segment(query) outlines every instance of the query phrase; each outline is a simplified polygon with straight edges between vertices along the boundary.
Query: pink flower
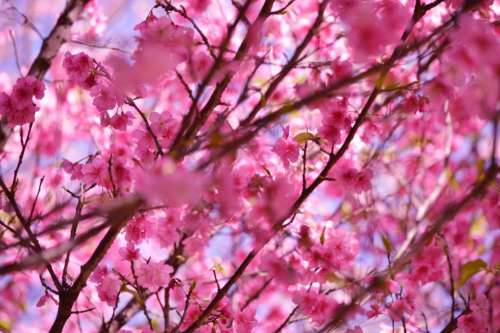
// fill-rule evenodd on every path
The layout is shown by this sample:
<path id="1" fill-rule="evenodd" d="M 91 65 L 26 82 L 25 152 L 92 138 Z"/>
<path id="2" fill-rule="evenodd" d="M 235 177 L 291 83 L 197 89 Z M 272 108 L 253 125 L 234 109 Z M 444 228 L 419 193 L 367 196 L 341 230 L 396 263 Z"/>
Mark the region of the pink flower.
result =
<path id="1" fill-rule="evenodd" d="M 125 260 L 129 261 L 133 261 L 139 259 L 139 252 L 133 245 L 127 244 L 127 246 L 126 247 L 122 247 L 119 249 L 119 253 L 121 257 Z"/>
<path id="2" fill-rule="evenodd" d="M 381 310 L 380 305 L 376 303 L 370 305 L 370 310 L 367 311 L 367 317 L 369 318 L 373 318 L 380 315 L 382 313 Z"/>
<path id="3" fill-rule="evenodd" d="M 237 311 L 235 314 L 235 333 L 251 333 L 256 326 L 257 323 L 255 319 L 255 311 L 247 310 L 245 311 Z"/>
<path id="4" fill-rule="evenodd" d="M 109 183 L 109 178 L 108 165 L 106 161 L 101 157 L 97 157 L 88 163 L 84 164 L 81 168 L 82 176 L 81 180 L 86 184 L 91 184 L 96 183 L 103 186 Z"/>
<path id="5" fill-rule="evenodd" d="M 304 258 L 308 261 L 310 267 L 320 268 L 322 273 L 326 274 L 335 270 L 349 269 L 352 266 L 359 251 L 359 242 L 353 235 L 341 229 L 336 228 L 329 231 L 326 240 L 322 243 L 314 243 L 307 235 L 305 229 L 301 230 L 302 236 L 301 244 Z M 323 275 L 324 279 L 327 275 Z"/>
<path id="6" fill-rule="evenodd" d="M 349 77 L 352 73 L 353 69 L 352 68 L 352 63 L 348 61 L 341 61 L 337 60 L 332 63 L 332 66 L 333 76 L 335 80 L 340 80 Z"/>
<path id="7" fill-rule="evenodd" d="M 125 239 L 132 244 L 137 244 L 144 240 L 149 234 L 151 237 L 151 232 L 153 228 L 151 221 L 141 216 L 130 221 L 125 228 L 126 234 Z"/>
<path id="8" fill-rule="evenodd" d="M 457 65 L 462 70 L 470 71 L 479 68 L 485 69 L 492 65 L 494 66 L 500 64 L 498 57 L 498 53 L 500 50 L 500 44 L 494 30 L 488 23 L 480 19 L 476 19 L 471 15 L 464 15 L 460 17 L 458 29 L 453 32 L 451 36 L 452 40 L 451 46 L 447 60 Z"/>
<path id="9" fill-rule="evenodd" d="M 372 172 L 369 170 L 363 170 L 357 174 L 353 185 L 356 192 L 360 192 L 369 190 L 371 187 Z"/>
<path id="10" fill-rule="evenodd" d="M 291 266 L 283 259 L 278 257 L 272 253 L 267 253 L 262 257 L 261 264 L 261 268 L 265 271 L 267 271 L 270 276 L 276 279 L 279 283 L 288 284 L 293 284 L 298 278 L 297 274 Z"/>
<path id="11" fill-rule="evenodd" d="M 159 288 L 167 285 L 169 281 L 169 275 L 172 271 L 171 267 L 163 263 L 148 262 L 150 263 L 139 262 L 136 267 L 136 271 L 138 282 L 141 286 L 147 288 L 153 292 Z"/>
<path id="12" fill-rule="evenodd" d="M 77 163 L 73 163 L 65 159 L 63 159 L 60 165 L 63 171 L 71 175 L 71 180 L 79 179 L 83 177 L 82 166 L 82 165 Z"/>
<path id="13" fill-rule="evenodd" d="M 233 214 L 238 212 L 242 201 L 238 197 L 239 191 L 237 183 L 238 181 L 237 176 L 231 169 L 228 165 L 223 165 L 214 176 L 214 182 L 218 190 L 214 194 L 215 199 L 220 205 L 220 211 L 226 216 L 230 216 Z"/>
<path id="14" fill-rule="evenodd" d="M 410 310 L 410 306 L 408 302 L 406 300 L 402 299 L 398 299 L 390 304 L 389 309 L 389 316 L 390 316 L 392 320 L 397 321 L 401 320 L 403 318 L 404 314 Z"/>
<path id="15" fill-rule="evenodd" d="M 276 223 L 286 216 L 298 194 L 298 183 L 284 175 L 280 175 L 277 179 L 266 185 L 263 192 L 254 208 L 252 212 L 252 217 L 256 222 L 263 218 L 267 220 L 267 222 L 271 224 Z M 270 225 L 263 225 L 257 224 L 258 227 L 270 227 Z"/>
<path id="16" fill-rule="evenodd" d="M 446 275 L 446 268 L 445 259 L 443 251 L 439 246 L 435 245 L 429 245 L 416 257 L 413 264 L 414 268 L 410 277 L 411 280 L 422 284 L 443 279 Z"/>
<path id="17" fill-rule="evenodd" d="M 151 127 L 162 145 L 168 146 L 174 138 L 176 134 L 177 128 L 180 122 L 180 121 L 169 112 L 167 111 L 160 112 L 162 113 L 156 112 L 151 113 L 150 118 Z"/>
<path id="18" fill-rule="evenodd" d="M 385 26 L 391 28 L 390 34 L 394 38 L 393 42 L 397 42 L 408 23 L 410 21 L 411 15 L 410 11 L 402 4 L 400 0 L 382 0 L 380 4 L 379 14 L 382 19 Z"/>
<path id="19" fill-rule="evenodd" d="M 357 170 L 353 168 L 347 167 L 346 167 L 339 171 L 338 175 L 338 179 L 339 186 L 348 188 L 352 186 L 354 183 L 356 179 L 357 174 Z"/>
<path id="20" fill-rule="evenodd" d="M 359 244 L 356 238 L 347 232 L 341 229 L 335 229 L 331 231 L 329 236 L 325 243 L 325 247 L 332 255 L 330 263 L 333 267 L 340 268 L 351 265 L 357 255 L 359 251 Z"/>
<path id="21" fill-rule="evenodd" d="M 147 19 L 134 28 L 140 32 L 140 36 L 137 38 L 139 45 L 133 56 L 135 62 L 133 66 L 134 72 L 141 76 L 140 81 L 147 83 L 151 83 L 160 77 L 164 72 L 173 70 L 179 64 L 187 60 L 194 42 L 194 34 L 192 29 L 174 25 L 166 15 L 159 18 L 153 15 L 149 15 Z M 151 59 L 156 59 L 152 63 Z"/>
<path id="22" fill-rule="evenodd" d="M 106 111 L 114 108 L 117 104 L 116 94 L 108 84 L 100 83 L 92 87 L 90 91 L 90 96 L 94 97 L 93 104 L 98 110 L 102 111 Z"/>
<path id="23" fill-rule="evenodd" d="M 61 145 L 63 137 L 63 133 L 59 123 L 54 122 L 49 124 L 46 126 L 40 126 L 37 128 L 40 139 L 36 141 L 38 151 L 43 154 L 49 156 L 55 155 L 58 151 Z"/>
<path id="24" fill-rule="evenodd" d="M 350 165 L 352 164 L 344 160 L 344 162 L 338 164 L 331 172 L 331 177 L 334 178 L 334 182 L 332 182 L 332 185 L 337 194 L 342 195 L 346 193 L 358 193 L 369 190 L 371 187 L 371 182 L 373 175 L 372 170 L 366 169 L 360 171 L 356 168 Z"/>
<path id="25" fill-rule="evenodd" d="M 9 94 L 3 92 L 1 93 L 0 94 L 0 114 L 4 115 L 8 115 L 16 111 L 14 107 L 13 102 Z"/>
<path id="26" fill-rule="evenodd" d="M 176 241 L 177 237 L 177 233 L 176 229 L 180 227 L 180 210 L 172 208 L 167 211 L 164 219 L 159 219 L 156 224 L 157 229 L 155 234 L 156 238 L 162 247 L 167 247 L 171 245 Z"/>
<path id="27" fill-rule="evenodd" d="M 32 99 L 34 96 L 39 99 L 43 97 L 43 93 L 44 87 L 42 82 L 38 83 L 37 79 L 30 77 L 25 78 L 19 78 L 13 88 L 11 93 L 12 103 L 18 108 L 24 108 L 29 106 L 33 103 Z"/>
<path id="28" fill-rule="evenodd" d="M 330 1 L 330 5 L 335 13 L 336 13 L 342 17 L 345 15 L 349 14 L 349 11 L 353 9 L 357 4 L 359 4 L 360 0 L 332 0 L 334 1 Z"/>
<path id="29" fill-rule="evenodd" d="M 194 35 L 193 31 L 190 29 L 174 25 L 167 16 L 157 17 L 151 14 L 145 21 L 136 26 L 135 30 L 139 31 L 141 35 L 137 38 L 141 43 L 148 42 L 162 44 L 176 48 L 187 47 L 191 46 Z"/>
<path id="30" fill-rule="evenodd" d="M 341 136 L 341 131 L 349 131 L 351 124 L 351 119 L 347 115 L 347 99 L 335 99 L 330 103 L 321 105 L 322 122 L 323 126 L 319 130 L 319 134 L 322 138 L 326 140 L 331 144 L 335 144 L 340 142 Z"/>
<path id="31" fill-rule="evenodd" d="M 36 304 L 36 307 L 43 307 L 50 298 L 48 294 L 46 293 L 44 293 L 39 299 Z"/>
<path id="32" fill-rule="evenodd" d="M 110 118 L 110 125 L 114 128 L 118 130 L 125 131 L 129 125 L 131 125 L 132 121 L 132 117 L 130 113 L 126 112 L 123 112 L 118 114 L 118 113 L 114 115 Z"/>
<path id="33" fill-rule="evenodd" d="M 205 52 L 199 51 L 194 53 L 188 65 L 189 69 L 188 71 L 190 75 L 192 80 L 195 81 L 200 80 L 205 77 L 206 74 L 210 68 L 214 60 Z"/>
<path id="34" fill-rule="evenodd" d="M 282 139 L 278 139 L 274 147 L 274 151 L 280 158 L 286 168 L 289 166 L 290 162 L 296 162 L 299 157 L 299 147 L 297 143 L 293 140 L 281 138 Z"/>
<path id="35" fill-rule="evenodd" d="M 489 332 L 487 324 L 486 325 L 487 321 L 485 321 L 483 316 L 488 314 L 482 314 L 484 315 L 474 313 L 470 313 L 462 316 L 458 319 L 458 331 L 461 333 L 487 333 Z"/>
<path id="36" fill-rule="evenodd" d="M 83 85 L 86 89 L 91 88 L 92 87 L 87 85 L 93 81 L 88 79 L 92 76 L 91 72 L 93 67 L 93 59 L 89 57 L 86 53 L 81 52 L 73 55 L 66 51 L 63 62 L 63 66 L 71 80 Z"/>
<path id="37" fill-rule="evenodd" d="M 377 7 L 377 3 L 369 1 L 365 2 L 359 1 L 353 5 L 349 5 L 349 9 L 342 18 L 348 26 L 347 39 L 354 55 L 359 60 L 364 61 L 374 56 L 380 55 L 384 51 L 385 47 L 398 41 L 410 17 L 409 12 L 403 7 L 399 1 L 392 0 L 382 1 L 381 9 Z"/>
<path id="38" fill-rule="evenodd" d="M 203 177 L 198 173 L 189 171 L 181 166 L 177 167 L 173 161 L 167 159 L 157 162 L 152 170 L 143 173 L 138 177 L 137 190 L 141 193 L 149 200 L 153 202 L 163 202 L 174 207 L 179 207 L 188 204 L 195 204 L 200 198 L 202 189 L 205 182 Z"/>
<path id="39" fill-rule="evenodd" d="M 8 115 L 7 114 L 8 122 L 14 125 L 21 125 L 33 122 L 35 119 L 35 112 L 39 110 L 39 108 L 33 104 L 20 108 L 17 109 L 14 112 Z"/>
<path id="40" fill-rule="evenodd" d="M 344 333 L 363 333 L 363 331 L 360 326 L 356 326 L 351 329 L 349 329 Z"/>
<path id="41" fill-rule="evenodd" d="M 332 124 L 324 124 L 319 130 L 319 134 L 322 138 L 326 140 L 331 144 L 333 145 L 339 143 L 341 138 L 341 134 L 340 130 L 336 125 Z"/>
<path id="42" fill-rule="evenodd" d="M 346 115 L 346 111 L 337 109 L 338 110 L 331 110 L 327 112 L 323 112 L 322 114 L 323 118 L 323 124 L 325 124 L 328 126 L 333 126 L 341 130 L 347 131 L 350 129 L 351 125 L 351 119 Z"/>
<path id="43" fill-rule="evenodd" d="M 109 272 L 109 270 L 106 266 L 102 265 L 99 265 L 94 271 L 90 277 L 90 281 L 98 283 L 101 283 L 105 276 L 107 276 Z"/>
<path id="44" fill-rule="evenodd" d="M 293 302 L 298 305 L 302 313 L 311 318 L 315 322 L 319 324 L 323 323 L 330 318 L 333 314 L 335 310 L 339 305 L 334 299 L 325 295 L 321 294 L 317 294 L 313 292 L 307 291 L 298 291 L 294 293 Z"/>
<path id="45" fill-rule="evenodd" d="M 23 77 L 18 79 L 13 87 L 10 95 L 5 93 L 0 93 L 0 114 L 4 115 L 9 123 L 13 125 L 22 125 L 28 123 L 33 122 L 35 118 L 35 112 L 39 110 L 38 106 L 33 103 L 33 98 L 40 99 L 44 97 L 44 83 L 33 77 L 29 76 L 27 77 Z"/>
<path id="46" fill-rule="evenodd" d="M 121 287 L 120 281 L 115 278 L 114 276 L 110 275 L 106 275 L 100 282 L 97 287 L 98 295 L 100 299 L 108 304 L 108 305 L 113 306 L 117 302 L 117 298 Z"/>
<path id="47" fill-rule="evenodd" d="M 194 9 L 195 11 L 199 13 L 203 13 L 207 8 L 210 4 L 211 1 L 209 0 L 189 0 L 190 6 L 190 8 Z"/>

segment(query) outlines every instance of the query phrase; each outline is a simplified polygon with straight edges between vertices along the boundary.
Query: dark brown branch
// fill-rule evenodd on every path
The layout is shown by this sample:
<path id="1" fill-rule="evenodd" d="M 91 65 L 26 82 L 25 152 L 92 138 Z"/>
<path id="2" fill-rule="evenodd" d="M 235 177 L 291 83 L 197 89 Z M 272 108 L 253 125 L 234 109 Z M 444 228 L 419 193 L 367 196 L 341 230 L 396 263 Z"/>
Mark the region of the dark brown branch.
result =
<path id="1" fill-rule="evenodd" d="M 37 267 L 44 263 L 57 259 L 66 253 L 76 248 L 88 240 L 94 237 L 113 224 L 114 220 L 108 217 L 108 219 L 103 223 L 84 232 L 74 239 L 46 250 L 38 251 L 21 261 L 0 266 L 0 276 L 10 273 L 15 272 L 29 268 Z M 136 198 L 132 198 L 127 200 L 123 200 L 117 207 L 116 209 L 122 209 L 126 211 L 131 201 L 140 200 Z M 73 222 L 78 221 L 78 219 L 74 219 Z"/>
<path id="2" fill-rule="evenodd" d="M 231 81 L 233 75 L 228 73 L 224 77 L 222 81 L 218 82 L 214 91 L 206 104 L 196 116 L 191 127 L 187 129 L 184 139 L 188 143 L 196 134 L 199 129 L 203 126 L 211 112 L 219 103 L 223 93 Z M 242 61 L 248 52 L 250 47 L 250 40 L 252 37 L 249 29 L 234 58 L 233 61 Z M 269 17 L 275 0 L 266 0 L 262 7 L 258 16 L 255 22 L 259 22 L 262 23 L 265 19 Z"/>
<path id="3" fill-rule="evenodd" d="M 163 155 L 163 150 L 161 145 L 157 137 L 152 129 L 146 116 L 140 109 L 133 100 L 129 98 L 125 103 L 133 107 L 140 116 L 144 123 L 147 130 L 154 142 L 156 146 L 158 155 L 161 156 Z"/>
<path id="4" fill-rule="evenodd" d="M 296 306 L 283 322 L 277 329 L 272 332 L 274 333 L 278 333 L 282 331 L 290 322 L 292 318 L 298 310 L 299 308 L 300 307 Z"/>
<path id="5" fill-rule="evenodd" d="M 125 225 L 127 221 L 131 218 L 143 203 L 141 198 L 133 197 L 128 200 L 126 205 L 121 205 L 117 207 L 112 207 L 109 214 L 108 219 L 111 226 L 91 256 L 81 268 L 80 273 L 75 281 L 69 289 L 63 291 L 60 296 L 57 315 L 51 328 L 49 333 L 61 333 L 72 312 L 72 308 L 76 301 L 81 291 L 85 286 L 88 279 L 91 274 L 105 255 L 119 233 Z"/>
<path id="6" fill-rule="evenodd" d="M 183 333 L 191 333 L 195 332 L 198 327 L 201 326 L 210 313 L 214 310 L 222 299 L 227 293 L 232 286 L 237 282 L 248 266 L 253 260 L 259 251 L 253 250 L 247 256 L 242 263 L 220 290 L 216 294 L 210 303 L 197 318 Z"/>
<path id="7" fill-rule="evenodd" d="M 73 241 L 75 239 L 79 221 L 78 217 L 80 217 L 83 206 L 83 201 L 81 197 L 78 197 L 78 201 L 76 207 L 75 213 L 75 217 L 71 226 L 70 233 L 70 241 Z M 63 285 L 67 285 L 67 272 L 69 264 L 71 253 L 71 248 L 66 254 L 65 260 L 64 261 L 64 265 L 62 273 L 62 281 Z"/>
<path id="8" fill-rule="evenodd" d="M 25 139 L 23 141 L 23 131 L 21 126 L 19 134 L 20 132 L 21 151 L 18 158 L 18 162 L 17 163 L 13 174 L 13 178 L 11 184 L 10 189 L 14 194 L 16 191 L 18 173 L 23 162 L 24 156 L 26 152 L 27 146 L 29 141 L 33 126 L 33 122 L 29 124 L 28 131 Z"/>
<path id="9" fill-rule="evenodd" d="M 132 298 L 118 313 L 118 314 L 102 325 L 99 331 L 101 333 L 114 333 L 118 331 L 136 314 L 141 310 L 141 306 L 136 298 Z M 179 242 L 175 245 L 173 250 L 169 257 L 166 261 L 173 269 L 170 275 L 171 279 L 172 279 L 165 291 L 165 299 L 168 298 L 170 289 L 175 285 L 174 278 L 175 275 L 178 270 L 186 261 L 183 257 L 184 246 L 183 242 L 189 237 L 184 233 Z M 168 312 L 166 315 L 165 312 L 171 310 L 166 307 L 169 302 L 166 299 L 165 303 L 164 316 L 168 317 Z M 149 294 L 144 296 L 146 300 L 153 294 Z"/>
<path id="10" fill-rule="evenodd" d="M 40 244 L 38 240 L 31 229 L 29 222 L 24 216 L 19 207 L 15 198 L 15 193 L 11 192 L 1 177 L 0 178 L 0 186 L 4 194 L 7 198 L 17 217 L 23 228 L 27 234 L 30 242 L 32 243 L 32 247 L 35 253 L 39 254 L 43 252 L 43 249 Z M 59 281 L 55 272 L 49 262 L 42 256 L 41 258 L 50 274 L 54 284 L 58 290 L 62 287 Z M 2 275 L 1 270 L 0 271 L 0 275 Z"/>
<path id="11" fill-rule="evenodd" d="M 328 1 L 323 1 L 320 5 L 316 19 L 302 41 L 296 49 L 288 62 L 278 74 L 275 79 L 273 79 L 269 86 L 257 105 L 252 110 L 246 118 L 242 121 L 241 125 L 248 125 L 252 121 L 259 111 L 261 109 L 267 104 L 268 100 L 282 81 L 298 63 L 300 57 L 302 53 L 309 44 L 322 23 L 324 14 Z"/>
<path id="12" fill-rule="evenodd" d="M 268 278 L 264 283 L 254 294 L 249 297 L 241 308 L 241 311 L 245 310 L 252 302 L 258 299 L 267 288 L 270 284 L 272 282 L 273 278 Z"/>
<path id="13" fill-rule="evenodd" d="M 98 215 L 100 211 L 96 209 L 95 211 L 84 214 L 78 217 L 73 218 L 68 220 L 64 220 L 55 223 L 49 226 L 45 229 L 41 231 L 33 234 L 38 238 L 39 237 L 61 229 L 67 226 L 84 220 L 89 219 Z M 26 244 L 30 240 L 27 238 L 23 238 L 16 242 L 12 243 L 4 246 L 0 248 L 0 253 L 11 248 L 17 247 L 22 244 Z M 33 221 L 41 219 L 37 217 L 32 220 Z"/>
<path id="14" fill-rule="evenodd" d="M 32 64 L 28 72 L 28 75 L 34 76 L 39 79 L 43 78 L 50 67 L 52 60 L 57 54 L 61 46 L 70 39 L 70 30 L 75 21 L 76 21 L 86 5 L 90 0 L 68 0 L 65 8 L 59 17 L 55 25 L 49 35 L 44 39 L 39 53 Z"/>
<path id="15" fill-rule="evenodd" d="M 198 103 L 203 93 L 210 82 L 217 72 L 219 71 L 223 64 L 224 58 L 224 54 L 226 51 L 239 22 L 243 19 L 247 10 L 250 6 L 252 2 L 251 0 L 247 0 L 244 5 L 240 8 L 237 16 L 234 21 L 229 27 L 223 41 L 220 46 L 220 50 L 218 55 L 210 69 L 205 76 L 197 89 L 196 94 L 190 108 L 187 113 L 183 118 L 179 129 L 170 147 L 169 151 L 171 152 L 175 151 L 182 142 L 182 139 L 185 132 L 191 124 L 194 116 L 198 109 Z"/>

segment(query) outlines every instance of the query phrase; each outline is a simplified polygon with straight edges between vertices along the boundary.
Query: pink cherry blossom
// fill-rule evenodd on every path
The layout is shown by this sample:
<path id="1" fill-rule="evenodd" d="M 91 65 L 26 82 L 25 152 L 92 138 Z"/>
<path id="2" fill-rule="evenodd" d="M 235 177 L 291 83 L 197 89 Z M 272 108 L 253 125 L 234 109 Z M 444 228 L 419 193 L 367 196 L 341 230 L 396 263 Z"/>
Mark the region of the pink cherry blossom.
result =
<path id="1" fill-rule="evenodd" d="M 136 266 L 137 281 L 140 285 L 153 291 L 157 290 L 159 288 L 168 284 L 169 278 L 169 273 L 172 271 L 171 268 L 163 263 L 157 262 L 151 262 L 147 263 L 143 262 L 138 262 Z"/>
<path id="2" fill-rule="evenodd" d="M 125 230 L 126 234 L 125 238 L 129 242 L 133 244 L 137 244 L 141 241 L 145 239 L 150 235 L 153 228 L 151 221 L 143 217 L 139 217 L 128 223 Z"/>
<path id="3" fill-rule="evenodd" d="M 97 84 L 91 88 L 90 93 L 93 98 L 94 96 L 93 103 L 98 110 L 103 111 L 109 110 L 114 108 L 117 105 L 115 92 L 113 90 L 109 85 L 103 84 Z"/>
<path id="4" fill-rule="evenodd" d="M 35 114 L 40 108 L 33 102 L 33 98 L 40 99 L 44 98 L 44 92 L 45 86 L 41 81 L 31 76 L 26 77 L 22 77 L 17 80 L 11 91 L 10 95 L 4 92 L 0 93 L 0 114 L 4 115 L 9 123 L 13 125 L 21 125 L 33 122 L 35 118 Z"/>
<path id="5" fill-rule="evenodd" d="M 118 294 L 121 286 L 120 281 L 111 275 L 107 275 L 98 283 L 97 290 L 99 298 L 110 306 L 112 306 L 116 303 Z"/>
<path id="6" fill-rule="evenodd" d="M 286 169 L 289 166 L 290 162 L 296 162 L 299 157 L 299 148 L 298 144 L 294 141 L 290 139 L 285 139 L 281 138 L 275 143 L 274 150 L 279 157 L 282 161 Z"/>
<path id="7" fill-rule="evenodd" d="M 93 60 L 85 53 L 81 52 L 76 54 L 72 54 L 68 52 L 64 56 L 63 66 L 71 80 L 73 80 L 79 84 L 83 84 L 85 88 L 92 88 L 87 83 L 94 81 L 90 78 L 96 74 L 91 71 L 94 69 Z"/>
<path id="8" fill-rule="evenodd" d="M 350 329 L 345 332 L 347 333 L 362 333 L 364 332 L 360 326 L 355 326 L 355 327 Z"/>

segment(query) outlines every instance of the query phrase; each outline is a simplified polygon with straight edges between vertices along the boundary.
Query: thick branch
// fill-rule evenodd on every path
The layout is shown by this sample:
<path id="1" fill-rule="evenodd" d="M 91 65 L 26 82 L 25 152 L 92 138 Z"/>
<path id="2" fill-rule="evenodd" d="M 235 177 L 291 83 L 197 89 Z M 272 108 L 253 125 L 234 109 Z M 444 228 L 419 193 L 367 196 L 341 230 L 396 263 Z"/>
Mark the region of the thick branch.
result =
<path id="1" fill-rule="evenodd" d="M 39 80 L 43 78 L 50 67 L 52 60 L 57 54 L 62 45 L 67 41 L 70 40 L 70 29 L 81 13 L 86 4 L 91 0 L 70 0 L 61 14 L 52 30 L 49 34 L 43 41 L 42 46 L 38 54 L 30 68 L 28 74 L 37 77 Z"/>

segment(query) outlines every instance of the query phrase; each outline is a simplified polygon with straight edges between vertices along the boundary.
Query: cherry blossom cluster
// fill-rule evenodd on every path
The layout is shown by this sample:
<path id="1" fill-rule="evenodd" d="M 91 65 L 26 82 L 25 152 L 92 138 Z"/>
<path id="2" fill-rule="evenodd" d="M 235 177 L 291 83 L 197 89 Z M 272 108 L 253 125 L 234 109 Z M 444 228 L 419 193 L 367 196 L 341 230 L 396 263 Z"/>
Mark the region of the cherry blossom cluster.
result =
<path id="1" fill-rule="evenodd" d="M 28 76 L 17 79 L 10 94 L 3 92 L 0 95 L 0 114 L 6 118 L 8 123 L 13 126 L 17 125 L 21 125 L 33 122 L 35 119 L 35 114 L 39 109 L 39 105 L 38 107 L 32 99 L 43 99 L 45 87 L 44 83 L 32 76 Z"/>

